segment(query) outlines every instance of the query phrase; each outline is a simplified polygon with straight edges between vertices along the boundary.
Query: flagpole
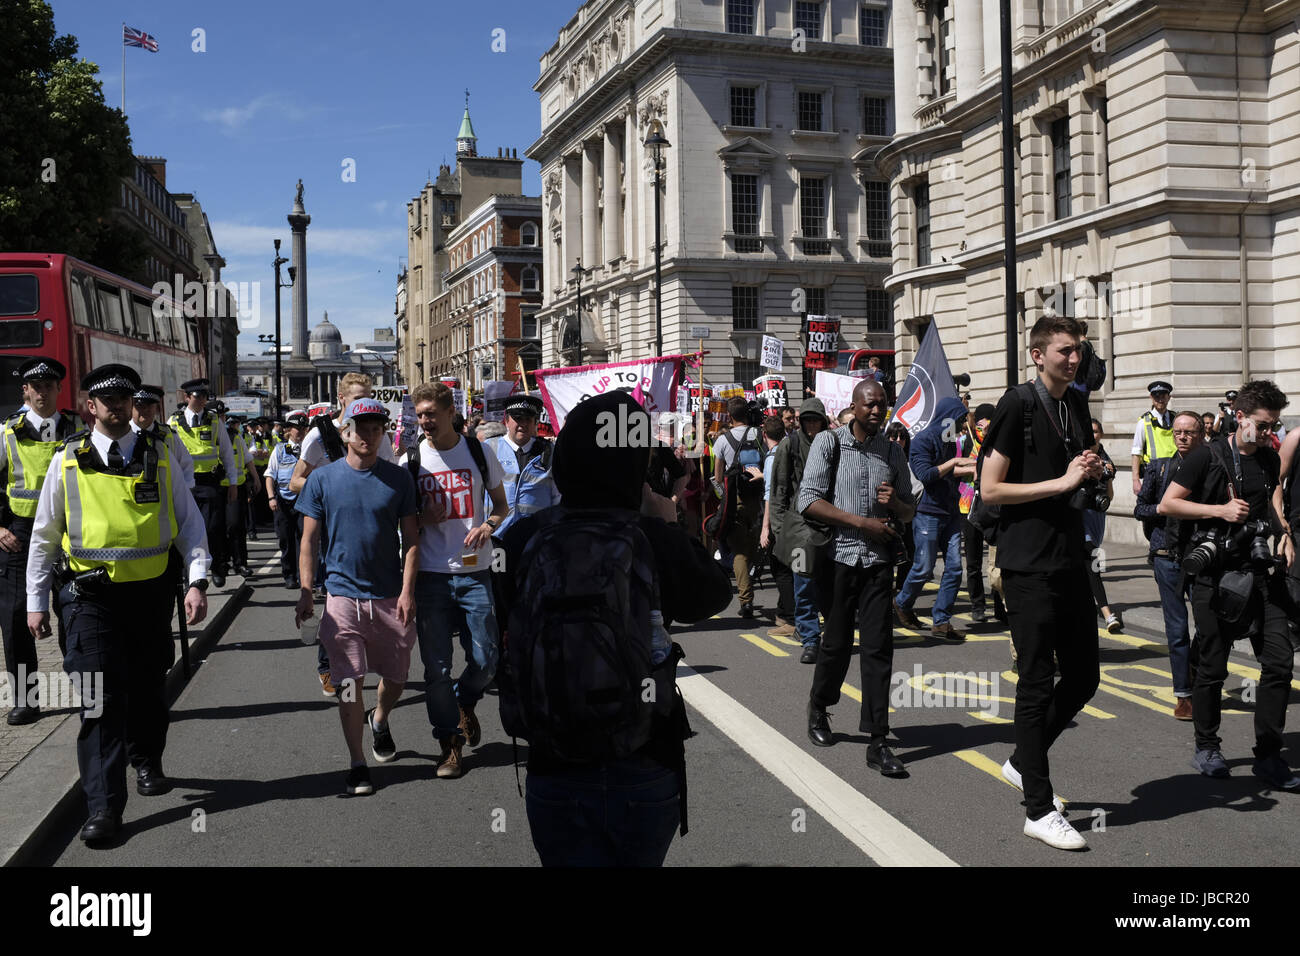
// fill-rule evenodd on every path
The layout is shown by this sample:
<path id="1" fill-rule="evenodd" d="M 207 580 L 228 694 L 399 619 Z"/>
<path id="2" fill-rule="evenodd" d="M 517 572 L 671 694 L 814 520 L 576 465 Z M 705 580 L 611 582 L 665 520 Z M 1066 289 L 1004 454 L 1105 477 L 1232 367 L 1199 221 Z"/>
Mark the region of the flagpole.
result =
<path id="1" fill-rule="evenodd" d="M 123 21 L 122 26 L 122 34 L 120 39 L 122 47 L 121 89 L 121 111 L 125 118 L 125 28 L 125 24 Z"/>

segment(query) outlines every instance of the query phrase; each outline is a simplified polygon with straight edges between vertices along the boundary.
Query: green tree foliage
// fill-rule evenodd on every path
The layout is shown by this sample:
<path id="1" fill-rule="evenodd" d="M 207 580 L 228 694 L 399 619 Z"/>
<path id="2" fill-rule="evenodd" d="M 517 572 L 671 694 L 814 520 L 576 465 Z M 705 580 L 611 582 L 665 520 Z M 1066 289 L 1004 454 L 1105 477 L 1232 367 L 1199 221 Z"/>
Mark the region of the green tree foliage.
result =
<path id="1" fill-rule="evenodd" d="M 121 111 L 106 106 L 96 64 L 78 58 L 76 37 L 56 35 L 52 8 L 43 0 L 0 0 L 0 90 L 0 251 L 68 253 L 121 274 L 139 276 L 146 251 L 138 234 L 114 221 L 113 210 L 120 205 L 120 177 L 132 175 L 135 164 L 128 127 Z"/>

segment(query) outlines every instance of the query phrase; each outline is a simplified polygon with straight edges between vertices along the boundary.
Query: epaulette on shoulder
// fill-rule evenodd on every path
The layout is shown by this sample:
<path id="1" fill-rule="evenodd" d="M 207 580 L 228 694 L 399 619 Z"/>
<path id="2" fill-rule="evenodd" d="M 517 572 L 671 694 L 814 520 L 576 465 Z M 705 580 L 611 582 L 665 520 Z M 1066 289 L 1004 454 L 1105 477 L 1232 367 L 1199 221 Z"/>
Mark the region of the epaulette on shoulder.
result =
<path id="1" fill-rule="evenodd" d="M 91 430 L 83 428 L 65 438 L 59 445 L 58 450 L 62 450 L 72 444 L 88 438 Z"/>
<path id="2" fill-rule="evenodd" d="M 22 409 L 19 409 L 7 416 L 4 421 L 6 426 L 12 423 L 17 423 L 26 417 L 26 411 Z"/>

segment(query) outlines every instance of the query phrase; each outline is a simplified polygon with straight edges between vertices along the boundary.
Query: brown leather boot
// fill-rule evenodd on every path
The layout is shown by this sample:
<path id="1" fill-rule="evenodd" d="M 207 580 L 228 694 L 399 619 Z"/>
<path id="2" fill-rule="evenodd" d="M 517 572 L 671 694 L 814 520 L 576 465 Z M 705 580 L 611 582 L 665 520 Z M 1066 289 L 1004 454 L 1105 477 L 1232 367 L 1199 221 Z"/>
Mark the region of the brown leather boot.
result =
<path id="1" fill-rule="evenodd" d="M 439 740 L 443 750 L 442 751 L 436 773 L 437 778 L 457 778 L 463 775 L 462 758 L 462 749 L 465 743 L 465 738 L 459 734 Z"/>
<path id="2" fill-rule="evenodd" d="M 481 738 L 481 728 L 473 709 L 460 706 L 460 722 L 459 726 L 461 733 L 466 739 L 470 747 L 477 747 Z"/>

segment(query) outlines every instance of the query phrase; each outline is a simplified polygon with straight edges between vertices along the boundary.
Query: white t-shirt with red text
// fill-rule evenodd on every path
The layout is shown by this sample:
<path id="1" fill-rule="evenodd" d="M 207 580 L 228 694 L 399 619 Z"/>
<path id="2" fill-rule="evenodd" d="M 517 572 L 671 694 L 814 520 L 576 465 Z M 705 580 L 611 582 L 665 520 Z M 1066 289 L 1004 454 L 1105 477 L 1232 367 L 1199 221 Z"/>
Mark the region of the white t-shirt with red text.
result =
<path id="1" fill-rule="evenodd" d="M 476 563 L 467 567 L 462 561 L 465 536 L 485 521 L 488 515 L 482 510 L 486 494 L 481 473 L 462 436 L 454 448 L 438 452 L 428 440 L 420 443 L 420 464 L 417 490 L 423 510 L 430 507 L 430 495 L 444 507 L 447 517 L 439 523 L 421 526 L 419 550 L 419 567 L 421 571 L 451 574 L 470 574 L 490 570 L 492 556 L 491 538 L 478 552 Z M 497 456 L 484 449 L 491 487 L 500 487 L 504 478 Z"/>

